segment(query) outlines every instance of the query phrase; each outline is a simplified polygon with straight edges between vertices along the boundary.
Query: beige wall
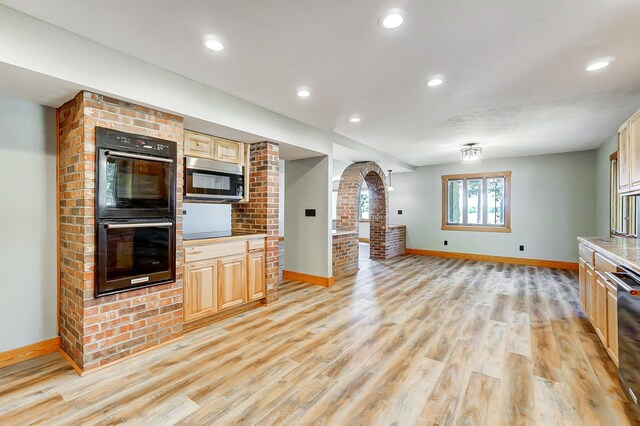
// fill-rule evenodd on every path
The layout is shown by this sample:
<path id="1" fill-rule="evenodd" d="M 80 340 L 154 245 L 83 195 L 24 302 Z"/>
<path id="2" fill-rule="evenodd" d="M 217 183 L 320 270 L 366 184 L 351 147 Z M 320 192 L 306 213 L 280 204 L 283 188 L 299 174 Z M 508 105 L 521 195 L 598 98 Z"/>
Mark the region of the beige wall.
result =
<path id="1" fill-rule="evenodd" d="M 576 262 L 578 255 L 576 237 L 580 235 L 594 235 L 596 231 L 596 194 L 594 188 L 596 181 L 596 150 L 562 154 L 494 160 L 488 160 L 475 164 L 454 164 L 420 167 L 413 173 L 394 174 L 394 192 L 390 193 L 390 223 L 407 225 L 407 247 L 421 249 Z M 449 174 L 484 172 L 490 171 L 512 171 L 511 233 L 441 231 L 441 176 Z M 525 245 L 525 252 L 519 251 L 519 245 Z M 403 209 L 403 215 L 396 214 L 398 209 Z M 443 240 L 448 240 L 448 245 L 444 247 Z"/>
<path id="2" fill-rule="evenodd" d="M 0 198 L 2 205 L 0 212 L 0 268 L 2 275 L 0 282 L 0 352 L 57 337 L 56 222 L 56 126 L 54 109 L 24 101 L 0 97 Z"/>

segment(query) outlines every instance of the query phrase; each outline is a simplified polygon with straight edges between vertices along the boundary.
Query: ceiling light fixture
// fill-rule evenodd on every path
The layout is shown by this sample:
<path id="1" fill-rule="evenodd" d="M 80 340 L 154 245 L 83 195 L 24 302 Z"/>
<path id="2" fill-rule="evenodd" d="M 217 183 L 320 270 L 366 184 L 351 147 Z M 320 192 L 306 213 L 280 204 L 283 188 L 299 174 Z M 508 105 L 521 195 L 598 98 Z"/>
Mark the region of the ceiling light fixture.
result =
<path id="1" fill-rule="evenodd" d="M 352 123 L 359 123 L 361 120 L 361 118 L 357 117 L 351 117 L 349 121 Z"/>
<path id="2" fill-rule="evenodd" d="M 301 89 L 297 91 L 297 96 L 302 98 L 306 98 L 310 96 L 310 92 L 308 90 L 304 89 Z"/>
<path id="3" fill-rule="evenodd" d="M 439 78 L 435 78 L 428 81 L 427 84 L 430 87 L 435 87 L 440 85 L 443 84 L 443 80 Z"/>
<path id="4" fill-rule="evenodd" d="M 598 61 L 590 64 L 584 69 L 587 71 L 595 71 L 603 69 L 610 65 L 610 61 L 606 60 L 601 60 L 603 61 Z"/>
<path id="5" fill-rule="evenodd" d="M 382 18 L 381 23 L 384 28 L 390 29 L 394 29 L 399 27 L 403 23 L 404 19 L 402 15 L 398 13 L 392 13 L 387 15 Z"/>
<path id="6" fill-rule="evenodd" d="M 390 192 L 394 191 L 394 189 L 391 182 L 391 178 L 392 170 L 388 170 L 388 177 L 389 181 L 388 190 Z"/>
<path id="7" fill-rule="evenodd" d="M 479 143 L 468 143 L 463 145 L 463 148 L 461 149 L 462 157 L 462 163 L 474 163 L 482 161 L 482 149 Z"/>
<path id="8" fill-rule="evenodd" d="M 216 51 L 221 51 L 224 49 L 224 45 L 219 41 L 215 39 L 209 38 L 204 41 L 205 46 L 211 50 Z"/>

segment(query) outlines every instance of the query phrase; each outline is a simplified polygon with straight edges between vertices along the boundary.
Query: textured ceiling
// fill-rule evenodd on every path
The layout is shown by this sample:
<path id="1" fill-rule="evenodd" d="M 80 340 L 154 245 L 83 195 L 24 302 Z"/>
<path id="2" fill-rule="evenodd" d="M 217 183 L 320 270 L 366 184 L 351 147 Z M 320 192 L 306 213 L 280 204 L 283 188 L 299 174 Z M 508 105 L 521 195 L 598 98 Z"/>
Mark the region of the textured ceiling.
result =
<path id="1" fill-rule="evenodd" d="M 542 154 L 595 148 L 612 136 L 622 121 L 640 107 L 640 2 L 636 0 L 546 0 L 519 2 L 511 0 L 399 1 L 361 0 L 338 1 L 282 0 L 236 1 L 85 0 L 81 2 L 70 0 L 0 0 L 13 8 L 123 52 L 316 127 L 344 135 L 418 165 L 459 161 L 458 145 L 470 141 L 483 141 L 486 158 Z M 402 9 L 406 23 L 394 31 L 385 30 L 377 24 L 379 17 L 392 8 Z M 204 34 L 215 34 L 225 45 L 225 51 L 216 54 L 201 46 Z M 589 62 L 607 56 L 616 58 L 609 68 L 591 74 L 583 70 Z M 444 74 L 444 85 L 428 89 L 424 83 L 435 74 Z M 306 85 L 313 95 L 305 100 L 295 97 L 297 87 Z M 362 117 L 362 122 L 355 125 L 347 121 L 353 113 Z"/>

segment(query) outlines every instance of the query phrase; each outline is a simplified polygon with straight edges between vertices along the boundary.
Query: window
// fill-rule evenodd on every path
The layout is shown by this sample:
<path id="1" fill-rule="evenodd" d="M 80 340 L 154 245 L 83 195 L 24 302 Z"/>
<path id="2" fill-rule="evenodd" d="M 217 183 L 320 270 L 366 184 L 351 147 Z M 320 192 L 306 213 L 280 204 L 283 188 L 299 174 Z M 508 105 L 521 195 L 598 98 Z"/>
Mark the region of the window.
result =
<path id="1" fill-rule="evenodd" d="M 637 207 L 638 196 L 623 196 L 618 193 L 618 169 L 617 152 L 614 152 L 610 157 L 610 235 L 635 236 L 637 233 Z"/>
<path id="2" fill-rule="evenodd" d="M 361 190 L 359 200 L 359 219 L 362 221 L 369 221 L 369 190 L 364 186 Z"/>
<path id="3" fill-rule="evenodd" d="M 494 173 L 454 175 L 442 176 L 443 194 L 442 229 L 448 230 L 488 231 L 499 232 L 510 232 L 510 184 L 511 172 L 496 172 Z"/>

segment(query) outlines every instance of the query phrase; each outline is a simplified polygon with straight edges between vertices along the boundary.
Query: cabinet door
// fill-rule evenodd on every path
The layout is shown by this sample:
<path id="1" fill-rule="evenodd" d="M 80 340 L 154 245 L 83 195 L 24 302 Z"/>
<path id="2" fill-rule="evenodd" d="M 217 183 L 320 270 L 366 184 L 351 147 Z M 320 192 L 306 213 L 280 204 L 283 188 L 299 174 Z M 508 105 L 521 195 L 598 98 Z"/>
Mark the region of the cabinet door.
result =
<path id="1" fill-rule="evenodd" d="M 184 155 L 186 156 L 204 158 L 210 159 L 213 158 L 213 152 L 214 142 L 212 137 L 197 133 L 185 132 L 184 145 Z"/>
<path id="2" fill-rule="evenodd" d="M 218 259 L 218 280 L 217 284 L 218 290 L 218 310 L 224 310 L 242 304 L 246 302 L 247 287 L 246 282 L 246 268 L 245 255 L 240 255 Z"/>
<path id="3" fill-rule="evenodd" d="M 618 142 L 618 186 L 619 192 L 626 192 L 630 190 L 630 163 L 631 157 L 629 135 L 629 126 L 624 126 L 620 131 L 618 137 L 619 141 Z"/>
<path id="4" fill-rule="evenodd" d="M 607 287 L 607 335 L 608 341 L 607 346 L 607 350 L 610 356 L 616 365 L 618 365 L 618 328 L 617 305 L 617 290 L 613 285 L 609 284 Z"/>
<path id="5" fill-rule="evenodd" d="M 627 135 L 629 147 L 630 157 L 628 164 L 631 173 L 630 184 L 630 189 L 635 190 L 640 189 L 640 115 L 636 115 L 631 119 L 627 128 L 628 135 Z"/>
<path id="6" fill-rule="evenodd" d="M 579 299 L 583 310 L 586 310 L 586 272 L 585 261 L 581 258 L 579 258 L 579 281 L 578 279 L 579 287 Z"/>
<path id="7" fill-rule="evenodd" d="M 185 265 L 184 282 L 184 318 L 185 322 L 191 321 L 211 314 L 216 312 L 217 308 L 216 297 L 216 261 L 211 261 L 207 262 L 203 262 Z"/>
<path id="8" fill-rule="evenodd" d="M 596 280 L 595 304 L 594 313 L 594 326 L 598 335 L 606 348 L 607 345 L 607 326 L 606 322 L 607 316 L 607 287 L 605 278 L 600 273 L 596 273 Z"/>
<path id="9" fill-rule="evenodd" d="M 594 318 L 593 319 L 594 304 L 594 295 L 595 291 L 594 285 L 595 283 L 593 266 L 585 262 L 585 312 L 593 324 Z"/>
<path id="10" fill-rule="evenodd" d="M 265 251 L 259 251 L 257 252 L 252 252 L 248 254 L 248 295 L 250 301 L 264 298 L 266 295 L 266 278 L 265 274 L 266 262 Z"/>
<path id="11" fill-rule="evenodd" d="M 215 139 L 214 155 L 214 159 L 220 161 L 238 164 L 242 164 L 243 155 L 242 148 L 243 144 L 237 142 L 220 139 Z"/>

